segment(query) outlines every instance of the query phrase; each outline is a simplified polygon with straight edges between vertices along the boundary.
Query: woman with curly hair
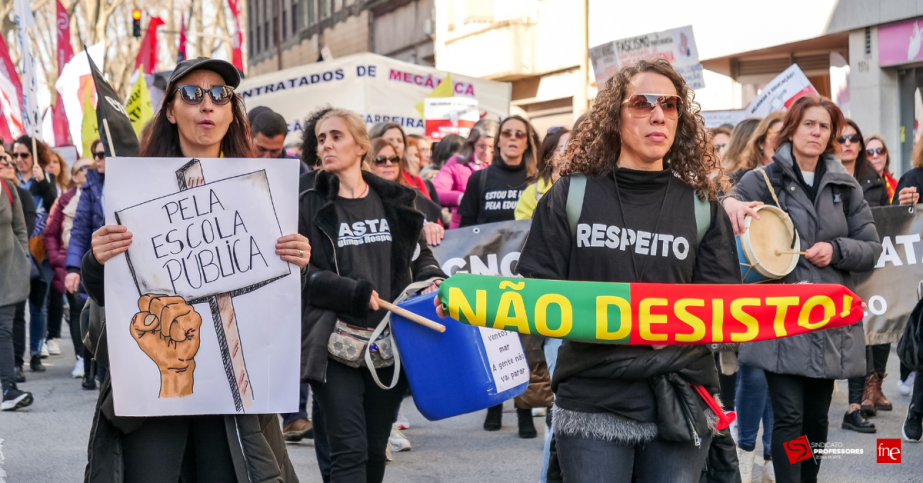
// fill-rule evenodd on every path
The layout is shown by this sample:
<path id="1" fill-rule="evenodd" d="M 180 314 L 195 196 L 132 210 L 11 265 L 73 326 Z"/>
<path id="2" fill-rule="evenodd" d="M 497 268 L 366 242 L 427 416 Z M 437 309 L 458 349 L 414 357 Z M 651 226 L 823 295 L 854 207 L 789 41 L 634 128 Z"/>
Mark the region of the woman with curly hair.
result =
<path id="1" fill-rule="evenodd" d="M 741 282 L 731 222 L 716 200 L 720 184 L 727 184 L 708 137 L 691 89 L 667 61 L 660 59 L 624 67 L 603 86 L 588 116 L 576 127 L 565 150 L 562 176 L 539 201 L 533 215 L 532 231 L 543 236 L 528 238 L 517 267 L 526 278 L 607 282 L 690 283 L 735 284 Z M 703 385 L 711 395 L 720 392 L 715 360 L 707 347 L 699 345 L 639 346 L 583 343 L 565 340 L 560 349 L 551 384 L 555 394 L 553 431 L 562 472 L 570 482 L 629 482 L 634 474 L 638 481 L 697 482 L 703 474 L 710 444 L 726 453 L 725 467 L 709 464 L 708 472 L 736 473 L 736 458 L 728 431 L 715 432 L 713 415 L 689 384 Z M 717 165 L 717 177 L 708 178 Z"/>

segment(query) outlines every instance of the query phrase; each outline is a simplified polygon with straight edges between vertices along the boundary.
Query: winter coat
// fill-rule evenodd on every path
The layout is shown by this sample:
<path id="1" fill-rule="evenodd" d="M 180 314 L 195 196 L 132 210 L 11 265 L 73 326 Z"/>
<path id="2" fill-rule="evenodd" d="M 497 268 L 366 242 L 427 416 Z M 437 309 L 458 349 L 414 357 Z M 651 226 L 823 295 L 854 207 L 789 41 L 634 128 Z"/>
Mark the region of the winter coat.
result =
<path id="1" fill-rule="evenodd" d="M 47 257 L 54 273 L 52 283 L 53 287 L 60 293 L 66 293 L 64 282 L 67 272 L 66 266 L 67 250 L 63 241 L 64 225 L 65 216 L 64 209 L 70 202 L 77 192 L 77 188 L 72 188 L 61 196 L 55 203 L 46 222 L 46 227 L 43 237 Z"/>
<path id="2" fill-rule="evenodd" d="M 56 179 L 54 175 L 44 171 L 45 179 L 41 181 L 31 178 L 27 189 L 33 197 L 33 199 L 37 212 L 49 212 L 54 202 L 58 195 Z M 23 178 L 19 176 L 20 182 L 23 183 Z"/>
<path id="3" fill-rule="evenodd" d="M 327 345 L 339 313 L 361 318 L 367 317 L 372 289 L 372 282 L 341 277 L 338 273 L 334 241 L 337 237 L 339 224 L 334 201 L 339 193 L 339 178 L 327 172 L 317 172 L 314 188 L 300 195 L 299 220 L 299 233 L 308 238 L 312 247 L 311 260 L 304 278 L 302 302 L 302 352 L 301 373 L 303 383 L 312 380 L 325 382 L 328 357 Z M 391 232 L 391 293 L 387 300 L 395 300 L 410 283 L 433 278 L 447 278 L 429 249 L 422 234 L 423 215 L 414 208 L 414 190 L 363 171 L 363 178 L 380 197 Z"/>
<path id="4" fill-rule="evenodd" d="M 900 191 L 909 187 L 916 187 L 916 193 L 921 194 L 921 199 L 923 199 L 923 167 L 919 168 L 914 168 L 904 173 L 901 177 L 899 182 L 896 187 L 895 194 L 891 202 L 892 205 L 896 206 L 900 205 L 899 196 Z"/>
<path id="5" fill-rule="evenodd" d="M 798 182 L 793 168 L 794 160 L 791 143 L 786 143 L 775 152 L 774 161 L 767 169 L 781 170 L 781 187 L 776 193 L 783 208 L 790 216 L 799 234 L 803 251 L 824 240 L 833 246 L 833 256 L 830 265 L 820 268 L 801 256 L 794 271 L 782 279 L 782 283 L 829 283 L 854 288 L 851 273 L 871 270 L 882 252 L 882 248 L 870 209 L 859 184 L 833 155 L 823 155 L 818 162 L 825 163 L 826 171 L 822 179 L 816 180 L 817 194 L 813 203 Z M 740 363 L 756 366 L 771 372 L 826 379 L 844 379 L 866 374 L 864 329 L 862 323 L 858 322 L 848 326 L 813 332 L 786 338 L 742 344 L 739 353 Z M 775 205 L 763 175 L 756 170 L 745 174 L 730 195 L 743 201 L 761 201 L 770 205 Z M 848 204 L 844 211 L 843 203 L 847 200 Z"/>
<path id="6" fill-rule="evenodd" d="M 472 152 L 470 161 L 466 163 L 460 162 L 458 155 L 451 157 L 432 181 L 439 194 L 440 203 L 443 207 L 451 208 L 451 216 L 450 229 L 458 228 L 462 218 L 457 212 L 461 197 L 464 193 L 471 174 L 488 166 L 477 159 Z"/>
<path id="7" fill-rule="evenodd" d="M 867 167 L 864 180 L 857 180 L 861 186 L 864 198 L 868 203 L 870 207 L 888 206 L 890 203 L 887 186 L 884 178 L 880 175 L 869 165 Z"/>
<path id="8" fill-rule="evenodd" d="M 0 307 L 18 303 L 24 301 L 28 297 L 30 289 L 30 265 L 28 249 L 28 234 L 20 195 L 13 183 L 6 180 L 0 180 L 4 186 L 0 186 Z"/>
<path id="9" fill-rule="evenodd" d="M 73 225 L 71 233 L 71 240 L 67 250 L 66 265 L 68 273 L 78 273 L 80 268 L 83 255 L 91 248 L 91 242 L 92 234 L 105 224 L 105 215 L 102 203 L 102 198 L 105 179 L 105 175 L 94 169 L 88 171 L 86 176 L 87 180 L 83 187 Z"/>
<path id="10" fill-rule="evenodd" d="M 289 459 L 278 419 L 275 414 L 247 415 L 224 415 L 223 419 L 235 472 L 237 483 L 280 483 L 297 482 L 298 478 Z M 85 471 L 84 481 L 88 483 L 124 483 L 122 451 L 122 440 L 125 435 L 140 431 L 168 418 L 121 417 L 115 415 L 110 372 L 101 387 L 88 442 L 88 461 Z M 82 260 L 82 279 L 92 302 L 87 304 L 89 310 L 95 306 L 104 307 L 104 286 L 105 270 L 102 266 L 89 251 Z M 108 354 L 94 353 L 94 359 L 108 363 Z M 103 349 L 92 345 L 98 353 Z M 101 338 L 105 340 L 105 328 Z M 175 445 L 184 443 L 176 440 Z"/>
<path id="11" fill-rule="evenodd" d="M 517 220 L 531 219 L 534 211 L 540 199 L 552 186 L 552 182 L 539 177 L 536 182 L 529 185 L 523 192 L 518 201 L 514 215 Z"/>
<path id="12" fill-rule="evenodd" d="M 79 202 L 82 193 L 82 189 L 78 189 L 77 191 L 67 204 L 62 207 L 62 212 L 64 216 L 62 224 L 62 235 L 61 237 L 65 251 L 65 258 L 66 256 L 66 251 L 69 246 L 74 220 Z"/>

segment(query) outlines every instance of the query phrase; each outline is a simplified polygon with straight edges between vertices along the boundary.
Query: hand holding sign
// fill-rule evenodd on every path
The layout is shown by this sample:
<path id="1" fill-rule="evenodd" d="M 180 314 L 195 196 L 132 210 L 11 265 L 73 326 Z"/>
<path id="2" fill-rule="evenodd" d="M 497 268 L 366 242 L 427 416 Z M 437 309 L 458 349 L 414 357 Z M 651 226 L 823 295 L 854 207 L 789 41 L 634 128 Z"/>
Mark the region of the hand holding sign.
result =
<path id="1" fill-rule="evenodd" d="M 133 317 L 130 329 L 140 348 L 157 364 L 161 374 L 161 386 L 160 397 L 167 398 L 186 397 L 193 393 L 195 363 L 194 358 L 200 346 L 199 332 L 202 320 L 199 314 L 181 298 L 149 294 L 141 297 L 138 302 L 140 312 Z"/>

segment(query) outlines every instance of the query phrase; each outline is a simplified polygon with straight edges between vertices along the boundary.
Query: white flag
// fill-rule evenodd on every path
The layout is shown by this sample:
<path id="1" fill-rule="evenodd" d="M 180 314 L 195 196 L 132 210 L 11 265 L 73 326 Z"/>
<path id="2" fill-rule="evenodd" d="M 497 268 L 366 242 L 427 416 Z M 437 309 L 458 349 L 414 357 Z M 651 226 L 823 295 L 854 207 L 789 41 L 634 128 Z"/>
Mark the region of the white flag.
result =
<path id="1" fill-rule="evenodd" d="M 35 67 L 28 35 L 26 29 L 35 25 L 35 20 L 27 0 L 15 0 L 15 8 L 17 27 L 17 33 L 23 65 L 22 66 L 23 104 L 24 108 L 23 117 L 23 127 L 26 134 L 41 139 L 41 117 L 36 90 Z"/>

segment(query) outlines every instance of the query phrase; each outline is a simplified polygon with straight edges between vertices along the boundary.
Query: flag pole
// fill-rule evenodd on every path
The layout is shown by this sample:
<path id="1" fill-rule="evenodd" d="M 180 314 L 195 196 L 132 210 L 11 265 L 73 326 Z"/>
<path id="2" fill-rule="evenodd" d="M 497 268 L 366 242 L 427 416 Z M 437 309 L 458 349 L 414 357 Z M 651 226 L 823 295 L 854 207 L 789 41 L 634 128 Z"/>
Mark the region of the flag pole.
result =
<path id="1" fill-rule="evenodd" d="M 109 145 L 109 149 L 112 157 L 117 157 L 115 152 L 111 134 L 108 125 L 108 121 L 105 117 L 103 120 L 103 125 L 106 133 L 107 141 Z"/>

